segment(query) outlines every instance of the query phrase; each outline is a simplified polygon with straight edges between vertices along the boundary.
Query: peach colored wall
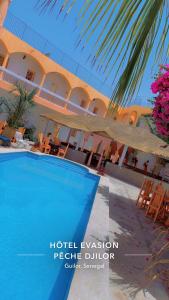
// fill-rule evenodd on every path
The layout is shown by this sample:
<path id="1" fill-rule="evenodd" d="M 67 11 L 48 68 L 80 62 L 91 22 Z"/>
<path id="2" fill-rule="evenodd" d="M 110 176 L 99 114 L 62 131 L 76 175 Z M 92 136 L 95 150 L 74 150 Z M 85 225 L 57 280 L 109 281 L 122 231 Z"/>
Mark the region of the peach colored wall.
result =
<path id="1" fill-rule="evenodd" d="M 19 54 L 15 53 L 26 54 L 31 62 L 31 57 L 36 61 L 42 73 L 48 76 L 53 72 L 58 73 L 65 78 L 69 89 L 68 93 L 73 90 L 77 88 L 82 89 L 87 96 L 83 98 L 85 98 L 86 102 L 86 106 L 92 111 L 94 107 L 92 100 L 97 99 L 98 103 L 98 114 L 100 114 L 101 107 L 103 111 L 107 110 L 109 103 L 110 99 L 103 95 L 76 76 L 65 69 L 61 66 L 56 63 L 26 43 L 15 36 L 4 28 L 0 28 L 0 39 L 1 49 L 3 44 L 3 54 L 4 52 L 4 46 L 6 49 L 6 55 L 9 55 L 9 68 L 12 57 L 18 57 Z M 140 116 L 146 114 L 151 114 L 151 109 L 145 107 L 137 106 L 132 106 L 124 109 L 120 109 L 118 114 L 117 119 L 121 120 L 124 122 L 136 124 Z M 61 111 L 68 114 L 72 113 L 66 109 L 62 107 L 58 108 L 55 104 L 41 97 L 36 97 L 36 102 L 52 109 Z M 5 82 L 1 80 L 0 85 L 3 88 L 10 88 L 10 85 Z M 73 102 L 77 102 L 75 98 L 72 98 Z M 17 64 L 15 70 L 17 73 Z M 36 81 L 40 82 L 40 78 Z M 71 101 L 71 94 L 69 95 L 70 99 Z M 20 67 L 18 64 L 18 70 Z"/>
<path id="2" fill-rule="evenodd" d="M 4 28 L 1 28 L 0 39 L 0 41 L 3 41 L 4 45 L 5 45 L 8 53 L 10 54 L 18 52 L 21 52 L 27 54 L 31 56 L 38 61 L 44 71 L 45 74 L 52 72 L 58 72 L 64 76 L 66 77 L 72 88 L 80 87 L 84 89 L 89 95 L 90 99 L 97 98 L 102 99 L 103 103 L 104 101 L 106 105 L 108 105 L 109 99 L 91 87 L 85 82 L 80 79 L 53 61 L 48 57 L 47 57 L 37 50 L 33 48 L 29 45 L 15 36 Z"/>

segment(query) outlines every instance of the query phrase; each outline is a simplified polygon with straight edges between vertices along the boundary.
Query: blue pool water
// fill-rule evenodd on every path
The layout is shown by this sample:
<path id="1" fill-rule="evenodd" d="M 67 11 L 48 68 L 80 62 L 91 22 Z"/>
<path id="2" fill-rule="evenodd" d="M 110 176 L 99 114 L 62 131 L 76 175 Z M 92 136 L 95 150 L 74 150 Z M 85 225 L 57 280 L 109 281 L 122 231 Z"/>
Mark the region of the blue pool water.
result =
<path id="1" fill-rule="evenodd" d="M 78 242 L 83 240 L 84 235 L 91 210 L 99 179 L 98 177 L 89 173 L 87 169 L 70 162 L 47 156 L 39 156 L 35 154 L 25 153 L 17 153 L 13 154 L 1 154 L 0 157 L 0 263 L 0 299 L 5 300 L 63 300 L 67 299 L 71 281 L 73 276 L 73 271 L 64 268 L 64 260 L 53 260 L 53 254 L 54 250 L 49 247 L 50 242 L 57 241 L 71 241 Z M 24 256 L 24 254 L 41 254 L 41 256 Z"/>

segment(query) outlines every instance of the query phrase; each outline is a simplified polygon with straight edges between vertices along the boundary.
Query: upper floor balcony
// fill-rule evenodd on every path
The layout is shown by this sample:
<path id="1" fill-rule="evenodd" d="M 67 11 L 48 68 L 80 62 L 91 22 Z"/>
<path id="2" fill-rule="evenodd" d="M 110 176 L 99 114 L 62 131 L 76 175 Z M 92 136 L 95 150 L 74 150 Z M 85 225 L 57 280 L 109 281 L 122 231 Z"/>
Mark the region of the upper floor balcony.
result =
<path id="1" fill-rule="evenodd" d="M 14 15 L 9 10 L 5 20 L 4 27 L 20 39 L 24 41 L 42 53 L 47 56 L 60 65 L 81 79 L 107 97 L 111 97 L 112 91 L 112 86 L 107 84 L 104 80 L 105 79 L 101 80 L 94 72 L 89 71 L 85 66 L 80 64 L 75 60 L 67 54 L 58 48 L 51 42 L 28 25 L 25 22 Z"/>
<path id="2" fill-rule="evenodd" d="M 2 40 L 0 40 L 0 71 L 1 75 L 0 77 L 1 83 L 13 84 L 19 81 L 29 90 L 36 88 L 37 92 L 38 103 L 52 108 L 67 113 L 78 113 L 95 115 L 96 114 L 103 116 L 105 116 L 107 109 L 105 102 L 101 99 L 97 98 L 92 99 L 84 88 L 80 86 L 72 87 L 68 79 L 62 74 L 58 71 L 46 73 L 42 66 L 33 56 L 23 52 L 19 52 L 9 53 L 9 52 Z"/>
<path id="3" fill-rule="evenodd" d="M 110 99 L 101 94 L 76 76 L 65 69 L 46 56 L 15 36 L 4 28 L 1 28 L 0 43 L 0 87 L 8 90 L 12 90 L 12 85 L 18 81 L 19 81 L 30 90 L 36 87 L 37 93 L 35 100 L 37 103 L 54 110 L 57 110 L 66 114 L 70 114 L 74 113 L 83 114 L 99 115 L 104 117 L 106 115 Z M 135 124 L 139 118 L 140 115 L 144 114 L 151 113 L 150 109 L 145 108 L 138 106 L 131 106 L 131 107 L 120 109 L 119 119 L 129 124 Z"/>
<path id="4" fill-rule="evenodd" d="M 12 89 L 12 84 L 19 82 L 29 90 L 36 88 L 37 90 L 37 97 L 42 100 L 37 103 L 44 104 L 50 108 L 69 113 L 88 114 L 94 115 L 97 114 L 103 116 L 106 114 L 107 109 L 104 103 L 99 99 L 90 99 L 86 91 L 82 87 L 77 87 L 72 89 L 67 79 L 62 75 L 56 72 L 55 73 L 43 74 L 43 72 L 36 62 L 32 61 L 32 58 L 28 57 L 23 53 L 15 53 L 8 58 L 3 57 L 2 45 L 0 45 L 0 79 L 1 83 L 9 83 L 8 90 Z M 4 63 L 8 63 L 5 68 Z M 52 106 L 49 104 L 55 104 Z"/>

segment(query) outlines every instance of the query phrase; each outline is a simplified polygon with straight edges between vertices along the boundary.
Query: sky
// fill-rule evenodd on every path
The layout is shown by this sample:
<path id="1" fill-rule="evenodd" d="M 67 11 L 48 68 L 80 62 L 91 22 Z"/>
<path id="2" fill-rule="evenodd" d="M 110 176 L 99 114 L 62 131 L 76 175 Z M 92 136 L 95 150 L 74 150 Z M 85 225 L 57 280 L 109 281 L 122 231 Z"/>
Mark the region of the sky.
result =
<path id="1" fill-rule="evenodd" d="M 108 96 L 110 96 L 113 89 L 111 77 L 105 82 L 102 74 L 98 73 L 87 60 L 93 49 L 92 40 L 88 45 L 83 51 L 81 46 L 77 47 L 77 42 L 79 38 L 80 28 L 76 27 L 77 15 L 81 4 L 81 0 L 77 1 L 77 3 L 68 17 L 64 19 L 62 14 L 59 18 L 58 15 L 58 7 L 51 13 L 40 14 L 36 7 L 37 0 L 31 0 L 27 1 L 19 0 L 13 0 L 10 6 L 9 14 L 5 24 L 7 28 L 9 22 L 10 14 L 14 15 L 25 22 L 30 27 L 41 35 L 55 46 L 58 50 L 58 57 L 62 55 L 62 62 L 64 62 L 66 67 L 67 61 L 71 62 L 72 68 L 78 69 L 79 74 L 83 73 L 84 78 L 83 79 L 87 78 L 88 82 L 92 85 L 97 89 L 101 89 Z M 142 105 L 147 105 L 147 99 L 152 98 L 150 87 L 154 75 L 149 67 L 147 68 L 144 77 L 138 96 L 134 99 L 134 103 L 139 103 Z M 31 36 L 32 41 L 37 43 L 37 38 L 32 35 Z M 36 39 L 36 41 L 33 41 L 33 38 Z M 80 67 L 77 65 L 80 64 Z M 151 57 L 150 60 L 151 63 Z"/>

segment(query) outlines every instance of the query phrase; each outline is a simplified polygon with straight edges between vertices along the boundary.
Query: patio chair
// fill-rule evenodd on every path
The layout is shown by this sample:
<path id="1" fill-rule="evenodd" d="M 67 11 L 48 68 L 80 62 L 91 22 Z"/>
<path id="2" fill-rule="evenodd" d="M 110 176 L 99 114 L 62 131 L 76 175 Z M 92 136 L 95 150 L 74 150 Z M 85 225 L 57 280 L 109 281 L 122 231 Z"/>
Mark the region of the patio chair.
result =
<path id="1" fill-rule="evenodd" d="M 67 151 L 69 147 L 69 144 L 68 144 L 65 149 L 61 148 L 59 148 L 57 156 L 64 158 L 65 158 Z"/>
<path id="2" fill-rule="evenodd" d="M 27 128 L 21 127 L 19 127 L 17 131 L 20 131 L 18 132 L 22 133 L 23 137 L 26 129 Z"/>
<path id="3" fill-rule="evenodd" d="M 40 143 L 40 151 L 44 153 L 49 154 L 51 149 L 51 146 L 49 144 L 50 140 L 49 142 L 49 138 L 45 137 L 42 138 L 42 143 Z"/>
<path id="4" fill-rule="evenodd" d="M 161 211 L 161 216 L 165 222 L 166 225 L 168 219 L 168 224 L 169 222 L 169 190 L 166 190 L 165 192 L 163 204 Z M 169 227 L 169 224 L 168 225 Z"/>
<path id="5" fill-rule="evenodd" d="M 23 137 L 26 129 L 23 127 L 19 127 L 16 131 L 16 133 L 13 139 L 12 140 L 13 144 L 14 143 L 18 142 L 18 139 L 23 140 Z"/>
<path id="6" fill-rule="evenodd" d="M 7 122 L 2 120 L 0 120 L 0 136 L 7 125 Z"/>
<path id="7" fill-rule="evenodd" d="M 140 208 L 145 208 L 147 205 L 149 203 L 153 188 L 154 183 L 153 181 L 149 179 L 145 179 L 143 183 L 139 194 L 137 200 L 136 205 Z"/>
<path id="8" fill-rule="evenodd" d="M 2 146 L 7 146 L 8 148 L 11 144 L 11 142 L 15 135 L 16 130 L 15 128 L 5 127 L 4 131 L 3 129 L 2 135 L 0 135 L 0 139 Z"/>
<path id="9" fill-rule="evenodd" d="M 152 194 L 149 205 L 148 206 L 146 213 L 146 217 L 147 216 L 149 215 L 153 217 L 153 219 L 154 223 L 157 219 L 161 211 L 163 202 L 164 200 L 165 195 L 165 191 L 162 185 L 163 184 L 158 184 L 155 189 L 153 193 Z"/>

